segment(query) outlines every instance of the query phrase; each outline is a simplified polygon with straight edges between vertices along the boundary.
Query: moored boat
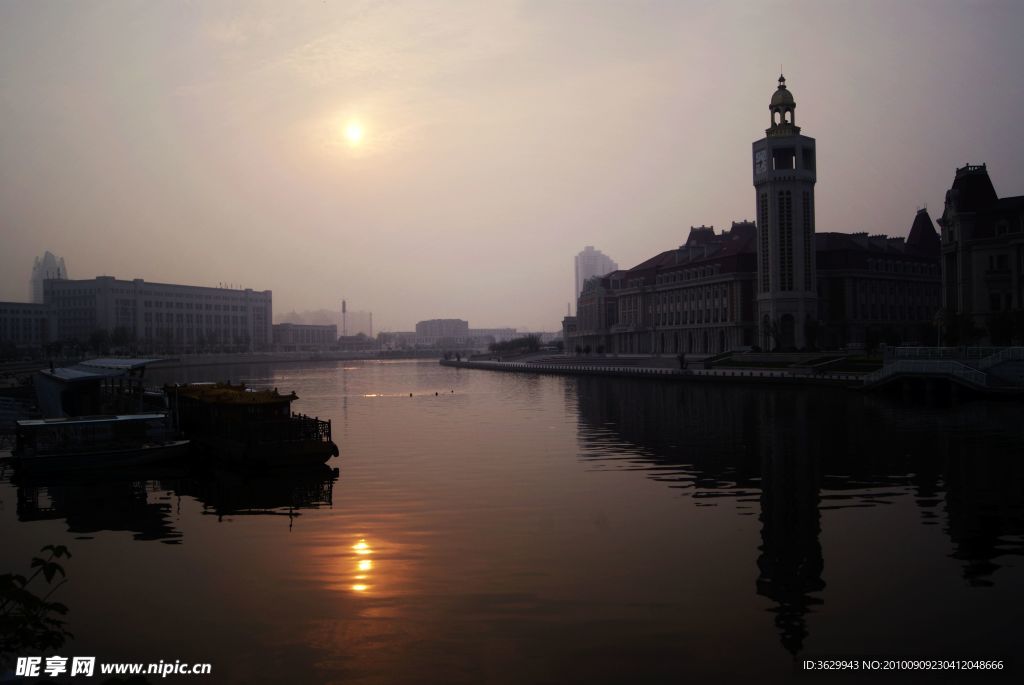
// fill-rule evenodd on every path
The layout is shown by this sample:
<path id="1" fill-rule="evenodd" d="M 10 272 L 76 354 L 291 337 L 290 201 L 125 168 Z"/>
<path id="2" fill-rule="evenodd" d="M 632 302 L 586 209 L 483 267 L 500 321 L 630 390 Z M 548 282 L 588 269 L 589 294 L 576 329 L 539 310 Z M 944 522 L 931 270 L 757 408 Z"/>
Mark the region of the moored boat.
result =
<path id="1" fill-rule="evenodd" d="M 150 464 L 187 455 L 189 441 L 176 436 L 169 423 L 168 415 L 163 413 L 85 416 L 66 418 L 27 419 L 16 422 L 13 456 L 20 469 L 93 469 Z"/>
<path id="2" fill-rule="evenodd" d="M 165 391 L 170 409 L 177 425 L 185 436 L 192 440 L 195 447 L 208 456 L 239 463 L 263 466 L 286 466 L 324 462 L 340 453 L 333 440 L 331 421 L 290 412 L 291 402 L 298 399 L 294 392 L 284 396 L 276 390 L 257 390 L 228 383 L 208 383 L 166 386 Z"/>

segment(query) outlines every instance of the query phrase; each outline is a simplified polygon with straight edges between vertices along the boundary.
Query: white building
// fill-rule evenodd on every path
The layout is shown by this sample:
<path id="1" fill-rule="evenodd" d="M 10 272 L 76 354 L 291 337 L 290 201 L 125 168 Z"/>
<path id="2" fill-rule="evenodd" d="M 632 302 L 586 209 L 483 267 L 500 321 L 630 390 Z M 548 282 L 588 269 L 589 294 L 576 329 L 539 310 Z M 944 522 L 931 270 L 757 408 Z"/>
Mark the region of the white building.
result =
<path id="1" fill-rule="evenodd" d="M 586 246 L 584 250 L 577 254 L 574 259 L 575 265 L 575 290 L 574 299 L 578 299 L 583 289 L 583 284 L 589 279 L 596 276 L 602 276 L 618 269 L 617 263 L 592 246 Z"/>
<path id="2" fill-rule="evenodd" d="M 141 278 L 129 281 L 105 276 L 89 280 L 44 280 L 44 299 L 49 310 L 51 339 L 87 341 L 94 331 L 102 330 L 113 336 L 117 332 L 144 346 L 185 351 L 216 350 L 268 350 L 272 343 L 272 292 L 144 282 Z"/>

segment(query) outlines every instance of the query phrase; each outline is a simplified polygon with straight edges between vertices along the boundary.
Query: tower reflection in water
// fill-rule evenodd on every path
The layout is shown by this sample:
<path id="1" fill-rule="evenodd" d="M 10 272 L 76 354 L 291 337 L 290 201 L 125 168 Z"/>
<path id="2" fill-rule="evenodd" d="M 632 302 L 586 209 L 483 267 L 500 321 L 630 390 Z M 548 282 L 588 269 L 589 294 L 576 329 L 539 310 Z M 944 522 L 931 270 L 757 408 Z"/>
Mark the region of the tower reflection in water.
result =
<path id="1" fill-rule="evenodd" d="M 577 378 L 565 386 L 579 407 L 579 440 L 583 460 L 606 460 L 612 442 L 631 466 L 650 469 L 650 477 L 679 488 L 706 504 L 723 497 L 733 500 L 739 513 L 754 502 L 759 508 L 761 542 L 757 557 L 756 593 L 770 600 L 781 645 L 792 654 L 800 654 L 809 635 L 808 614 L 827 600 L 826 567 L 821 541 L 821 510 L 850 509 L 849 515 L 910 495 L 924 525 L 941 525 L 952 544 L 950 556 L 961 562 L 962 579 L 972 586 L 993 584 L 1005 557 L 1024 555 L 1024 466 L 1018 457 L 1024 447 L 1016 404 L 978 402 L 942 407 L 900 405 L 885 399 L 837 389 L 667 383 L 624 379 Z M 883 568 L 898 568 L 899 559 L 881 559 Z"/>

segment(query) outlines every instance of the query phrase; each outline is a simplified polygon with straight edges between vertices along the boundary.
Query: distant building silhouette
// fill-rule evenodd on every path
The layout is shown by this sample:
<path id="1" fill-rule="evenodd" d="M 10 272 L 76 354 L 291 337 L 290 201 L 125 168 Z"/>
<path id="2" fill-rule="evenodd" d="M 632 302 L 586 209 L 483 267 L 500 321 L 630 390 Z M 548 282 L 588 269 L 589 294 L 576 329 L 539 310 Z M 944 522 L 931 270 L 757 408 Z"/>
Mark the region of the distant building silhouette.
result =
<path id="1" fill-rule="evenodd" d="M 342 319 L 340 310 L 319 309 L 317 310 L 293 311 L 276 315 L 276 323 L 287 323 L 309 325 L 335 325 L 340 333 L 342 329 Z M 353 311 L 350 307 L 346 314 L 347 331 L 349 336 L 354 336 L 362 333 L 368 336 L 373 337 L 372 324 L 372 313 L 368 311 Z"/>
<path id="2" fill-rule="evenodd" d="M 591 246 L 587 246 L 574 257 L 575 273 L 575 297 L 579 297 L 587 280 L 597 276 L 602 276 L 618 269 L 617 263 L 600 251 Z"/>
<path id="3" fill-rule="evenodd" d="M 471 338 L 489 338 L 491 342 L 504 342 L 515 338 L 518 334 L 516 328 L 496 328 L 478 329 L 470 328 L 468 333 Z"/>
<path id="4" fill-rule="evenodd" d="M 273 344 L 276 351 L 313 351 L 330 349 L 338 346 L 338 339 L 337 326 L 333 324 L 327 325 L 282 323 L 272 325 Z"/>
<path id="5" fill-rule="evenodd" d="M 816 177 L 815 139 L 801 135 L 794 118 L 795 102 L 782 77 L 769 105 L 772 121 L 765 137 L 752 145 L 757 222 L 735 221 L 728 230 L 717 235 L 710 226 L 693 226 L 685 243 L 626 270 L 617 270 L 584 283 L 578 298 L 576 316 L 565 318 L 566 351 L 659 354 L 710 354 L 758 346 L 766 350 L 875 345 L 879 343 L 935 343 L 933 322 L 940 305 L 941 275 L 938 237 L 930 218 L 924 210 L 916 215 L 908 240 L 880 235 L 816 232 L 813 188 Z"/>
<path id="6" fill-rule="evenodd" d="M 65 279 L 69 278 L 64 258 L 58 257 L 49 251 L 46 251 L 43 256 L 35 259 L 30 280 L 31 302 L 41 305 L 44 301 L 43 284 L 44 279 Z"/>
<path id="7" fill-rule="evenodd" d="M 944 210 L 940 220 L 942 252 L 944 323 L 950 344 L 964 344 L 981 341 L 990 344 L 1024 343 L 1024 196 L 998 198 L 985 165 L 965 165 L 957 169 L 952 187 L 946 194 Z"/>
<path id="8" fill-rule="evenodd" d="M 519 335 L 516 329 L 508 327 L 492 328 L 470 328 L 468 321 L 457 319 L 433 319 L 417 322 L 415 331 L 397 332 L 381 332 L 378 338 L 382 348 L 386 350 L 487 350 L 490 344 L 510 340 Z"/>
<path id="9" fill-rule="evenodd" d="M 458 319 L 433 319 L 417 322 L 415 328 L 417 341 L 416 345 L 421 347 L 446 346 L 453 347 L 467 345 L 470 337 L 468 321 Z"/>

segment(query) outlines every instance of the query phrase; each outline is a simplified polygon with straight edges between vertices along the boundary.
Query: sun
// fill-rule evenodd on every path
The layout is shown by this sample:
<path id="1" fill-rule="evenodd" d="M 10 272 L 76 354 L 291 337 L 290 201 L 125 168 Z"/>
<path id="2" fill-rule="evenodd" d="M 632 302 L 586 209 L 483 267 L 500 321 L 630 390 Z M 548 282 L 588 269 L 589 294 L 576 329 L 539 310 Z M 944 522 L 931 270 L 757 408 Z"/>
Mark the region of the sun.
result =
<path id="1" fill-rule="evenodd" d="M 357 121 L 350 121 L 345 125 L 344 134 L 346 141 L 353 146 L 358 146 L 363 140 L 365 133 L 363 126 Z"/>

